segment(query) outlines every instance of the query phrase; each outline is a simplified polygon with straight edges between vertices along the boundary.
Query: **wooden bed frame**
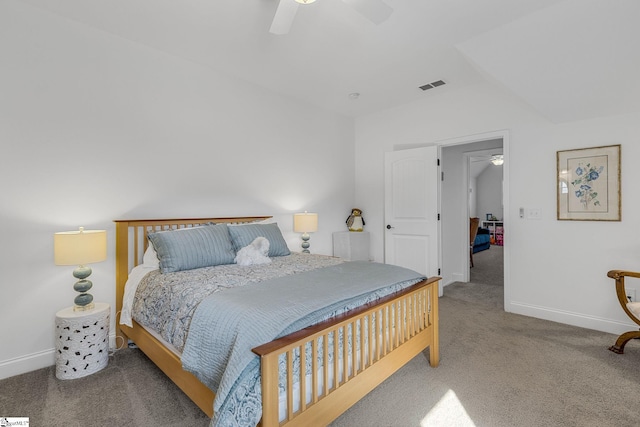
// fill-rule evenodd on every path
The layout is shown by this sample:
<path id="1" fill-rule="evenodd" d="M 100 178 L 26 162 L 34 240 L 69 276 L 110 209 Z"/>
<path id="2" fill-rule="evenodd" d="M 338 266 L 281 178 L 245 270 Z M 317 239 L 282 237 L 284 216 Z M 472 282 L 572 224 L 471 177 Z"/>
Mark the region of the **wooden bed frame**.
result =
<path id="1" fill-rule="evenodd" d="M 253 349 L 261 358 L 263 415 L 261 423 L 262 427 L 327 425 L 419 353 L 429 346 L 429 363 L 433 368 L 439 364 L 438 309 L 438 276 L 418 283 L 402 291 L 324 322 L 299 331 Z M 154 231 L 190 227 L 210 223 L 250 223 L 271 217 L 252 217 L 176 219 L 116 220 L 116 342 L 126 344 L 128 339 L 132 341 L 184 392 L 209 416 L 213 416 L 214 393 L 190 373 L 183 370 L 180 358 L 134 320 L 132 328 L 118 324 L 124 293 L 124 287 L 130 270 L 141 262 L 148 244 L 147 233 Z M 278 358 L 285 353 L 290 373 L 295 352 L 300 353 L 301 365 L 305 366 L 305 352 L 298 349 L 311 347 L 312 353 L 311 371 L 320 374 L 311 376 L 311 396 L 303 394 L 306 387 L 305 367 L 299 377 L 287 376 L 287 413 L 284 421 L 279 422 Z M 333 340 L 335 352 L 343 351 L 338 344 L 338 336 L 342 332 L 354 347 L 353 353 L 333 354 L 334 360 L 342 359 L 348 362 L 344 373 L 338 370 L 338 363 L 318 367 L 316 361 L 320 353 L 328 361 L 327 343 Z M 300 382 L 300 409 L 293 411 L 293 382 Z M 318 375 L 324 378 L 322 389 L 318 392 Z M 366 331 L 354 337 L 350 331 Z M 325 345 L 318 345 L 320 337 L 324 337 L 322 341 Z M 327 391 L 332 376 L 333 382 Z"/>

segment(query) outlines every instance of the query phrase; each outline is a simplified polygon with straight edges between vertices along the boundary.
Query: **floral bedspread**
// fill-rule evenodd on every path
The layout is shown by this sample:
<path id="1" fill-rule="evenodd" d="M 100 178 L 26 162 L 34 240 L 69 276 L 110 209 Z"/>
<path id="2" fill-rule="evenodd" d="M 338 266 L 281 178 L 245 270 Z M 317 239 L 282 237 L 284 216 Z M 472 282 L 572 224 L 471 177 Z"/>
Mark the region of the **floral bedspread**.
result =
<path id="1" fill-rule="evenodd" d="M 133 317 L 140 324 L 155 331 L 166 341 L 182 352 L 191 320 L 198 305 L 207 296 L 225 289 L 295 274 L 342 263 L 341 259 L 327 256 L 293 253 L 288 256 L 272 257 L 272 263 L 259 265 L 241 266 L 234 264 L 203 268 L 192 270 L 161 274 L 158 270 L 152 271 L 143 278 L 138 286 L 132 311 Z"/>

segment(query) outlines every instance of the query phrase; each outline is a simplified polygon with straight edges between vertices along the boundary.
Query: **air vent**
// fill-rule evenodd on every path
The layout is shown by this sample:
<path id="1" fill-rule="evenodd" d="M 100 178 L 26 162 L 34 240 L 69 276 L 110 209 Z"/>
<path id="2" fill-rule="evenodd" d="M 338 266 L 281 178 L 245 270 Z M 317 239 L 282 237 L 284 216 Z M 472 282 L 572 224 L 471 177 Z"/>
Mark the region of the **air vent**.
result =
<path id="1" fill-rule="evenodd" d="M 434 82 L 418 87 L 424 91 L 440 86 L 447 84 L 442 80 L 434 81 Z"/>

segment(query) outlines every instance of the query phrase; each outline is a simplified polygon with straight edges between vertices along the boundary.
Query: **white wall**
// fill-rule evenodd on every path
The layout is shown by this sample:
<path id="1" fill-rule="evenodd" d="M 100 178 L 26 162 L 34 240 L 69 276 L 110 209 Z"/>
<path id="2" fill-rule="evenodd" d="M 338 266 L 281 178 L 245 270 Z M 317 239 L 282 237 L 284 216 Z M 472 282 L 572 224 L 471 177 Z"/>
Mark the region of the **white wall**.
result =
<path id="1" fill-rule="evenodd" d="M 502 190 L 503 166 L 498 164 L 498 166 L 490 164 L 477 178 L 477 216 L 482 220 L 486 220 L 486 213 L 491 213 L 500 220 L 503 219 Z"/>
<path id="2" fill-rule="evenodd" d="M 53 233 L 83 226 L 108 230 L 109 259 L 93 266 L 94 299 L 115 305 L 114 276 L 114 219 L 132 218 L 249 215 L 274 215 L 293 251 L 299 249 L 300 237 L 292 232 L 292 212 L 306 209 L 319 212 L 320 230 L 311 237 L 311 252 L 331 254 L 331 232 L 344 229 L 344 222 L 354 204 L 354 135 L 353 120 L 298 103 L 211 70 L 11 0 L 0 2 L 0 144 L 0 181 L 2 185 L 0 212 L 0 289 L 2 337 L 0 348 L 0 378 L 53 364 L 55 312 L 72 304 L 74 298 L 72 268 L 53 265 Z"/>
<path id="3" fill-rule="evenodd" d="M 469 180 L 468 192 L 468 196 L 469 214 L 470 218 L 478 217 L 477 200 L 477 178 L 471 176 Z"/>
<path id="4" fill-rule="evenodd" d="M 511 254 L 507 259 L 506 294 L 505 308 L 509 311 L 615 333 L 635 328 L 622 311 L 616 300 L 613 281 L 606 277 L 607 270 L 616 268 L 638 270 L 640 257 L 639 230 L 634 215 L 640 208 L 640 194 L 631 187 L 640 180 L 640 170 L 632 166 L 640 156 L 640 145 L 637 140 L 640 129 L 640 113 L 561 124 L 553 124 L 503 90 L 489 84 L 478 84 L 430 95 L 420 102 L 359 118 L 356 122 L 356 202 L 368 214 L 367 222 L 372 241 L 372 254 L 376 260 L 383 260 L 383 153 L 400 144 L 407 146 L 442 142 L 467 136 L 508 129 L 510 137 L 510 147 L 504 168 L 508 168 L 509 192 L 504 196 L 509 200 L 511 224 L 506 228 L 505 247 Z M 622 196 L 623 210 L 621 222 L 556 221 L 556 150 L 622 143 Z M 541 208 L 541 220 L 518 219 L 518 208 Z"/>

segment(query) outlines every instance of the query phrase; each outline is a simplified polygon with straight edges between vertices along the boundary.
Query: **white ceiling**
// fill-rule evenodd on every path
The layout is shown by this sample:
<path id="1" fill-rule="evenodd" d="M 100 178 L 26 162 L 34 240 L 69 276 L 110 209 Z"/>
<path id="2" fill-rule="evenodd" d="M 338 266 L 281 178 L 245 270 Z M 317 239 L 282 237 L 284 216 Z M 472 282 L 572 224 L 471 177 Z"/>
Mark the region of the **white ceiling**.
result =
<path id="1" fill-rule="evenodd" d="M 21 0 L 65 17 L 211 68 L 280 93 L 344 115 L 356 116 L 392 107 L 460 88 L 485 79 L 503 86 L 552 121 L 560 122 L 640 110 L 640 24 L 640 0 L 384 0 L 394 10 L 389 19 L 379 25 L 373 24 L 340 0 L 318 0 L 312 4 L 300 6 L 289 35 L 273 35 L 268 32 L 279 0 Z M 448 84 L 425 92 L 417 87 L 441 79 Z M 356 101 L 347 96 L 353 91 L 362 94 Z"/>

